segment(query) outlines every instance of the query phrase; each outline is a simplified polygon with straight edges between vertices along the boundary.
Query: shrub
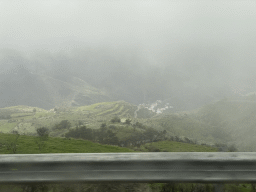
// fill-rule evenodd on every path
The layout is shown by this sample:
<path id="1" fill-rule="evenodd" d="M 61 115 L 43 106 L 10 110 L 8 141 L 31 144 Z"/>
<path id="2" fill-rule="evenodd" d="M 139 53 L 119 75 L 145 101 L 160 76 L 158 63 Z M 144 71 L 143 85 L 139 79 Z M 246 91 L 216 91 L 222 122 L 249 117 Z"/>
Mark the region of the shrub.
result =
<path id="1" fill-rule="evenodd" d="M 145 129 L 146 128 L 142 123 L 136 122 L 135 125 L 137 127 L 142 128 L 140 129 Z"/>
<path id="2" fill-rule="evenodd" d="M 103 128 L 105 128 L 107 126 L 106 123 L 102 123 L 100 127 Z"/>
<path id="3" fill-rule="evenodd" d="M 13 131 L 13 134 L 16 135 L 14 140 L 8 141 L 9 142 L 5 143 L 6 149 L 10 151 L 14 154 L 17 152 L 17 148 L 18 144 L 17 146 L 18 139 L 20 135 L 20 133 L 19 135 L 17 131 L 15 131 L 17 132 Z"/>
<path id="4" fill-rule="evenodd" d="M 131 119 L 126 119 L 125 124 L 126 124 L 130 125 L 131 123 Z"/>
<path id="5" fill-rule="evenodd" d="M 111 125 L 107 128 L 111 129 L 116 130 L 116 126 L 115 125 Z"/>
<path id="6" fill-rule="evenodd" d="M 11 115 L 9 114 L 2 114 L 1 116 L 0 114 L 0 119 L 11 119 Z"/>
<path id="7" fill-rule="evenodd" d="M 117 116 L 113 117 L 110 121 L 113 123 L 117 122 L 118 123 L 122 122 L 120 121 L 122 120 L 118 117 Z"/>
<path id="8" fill-rule="evenodd" d="M 150 145 L 151 146 L 145 146 L 146 149 L 150 151 L 148 152 L 158 152 L 162 151 L 158 148 L 154 146 Z"/>
<path id="9" fill-rule="evenodd" d="M 232 145 L 228 147 L 228 152 L 237 152 L 239 150 L 234 146 L 236 145 Z"/>
<path id="10" fill-rule="evenodd" d="M 92 129 L 88 128 L 85 127 L 87 126 L 84 126 L 80 127 L 78 129 L 78 127 L 75 129 L 70 130 L 69 132 L 65 134 L 65 137 L 68 138 L 70 137 L 78 139 L 93 140 L 93 133 Z"/>
<path id="11" fill-rule="evenodd" d="M 49 133 L 49 129 L 45 127 L 39 127 L 41 128 L 37 128 L 37 130 L 36 130 L 39 137 L 48 137 Z"/>
<path id="12" fill-rule="evenodd" d="M 55 129 L 60 130 L 65 129 L 69 129 L 71 127 L 71 123 L 67 120 L 63 120 L 58 124 L 57 124 L 52 128 Z"/>

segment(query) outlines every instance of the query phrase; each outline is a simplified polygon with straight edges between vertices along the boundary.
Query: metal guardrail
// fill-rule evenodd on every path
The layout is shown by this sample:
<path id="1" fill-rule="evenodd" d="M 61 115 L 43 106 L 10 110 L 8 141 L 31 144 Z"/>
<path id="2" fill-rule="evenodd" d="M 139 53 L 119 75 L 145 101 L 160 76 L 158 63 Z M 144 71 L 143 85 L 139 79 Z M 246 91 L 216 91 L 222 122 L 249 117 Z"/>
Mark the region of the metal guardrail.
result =
<path id="1" fill-rule="evenodd" d="M 160 152 L 158 153 L 76 153 L 54 154 L 22 154 L 0 155 L 0 183 L 31 183 L 84 182 L 178 182 L 205 183 L 252 182 L 256 182 L 256 153 L 252 152 L 170 152 Z"/>

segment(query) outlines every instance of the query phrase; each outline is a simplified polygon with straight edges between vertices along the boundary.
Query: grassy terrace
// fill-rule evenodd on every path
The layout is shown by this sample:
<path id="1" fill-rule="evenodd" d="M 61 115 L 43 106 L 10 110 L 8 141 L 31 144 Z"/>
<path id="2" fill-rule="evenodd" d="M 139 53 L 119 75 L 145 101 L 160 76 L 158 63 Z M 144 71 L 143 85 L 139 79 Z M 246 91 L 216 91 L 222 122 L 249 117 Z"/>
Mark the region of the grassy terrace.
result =
<path id="1" fill-rule="evenodd" d="M 36 141 L 38 141 L 38 137 L 22 135 L 20 135 L 17 141 L 17 154 L 27 154 L 50 153 L 96 153 L 111 152 L 115 153 L 120 152 L 134 152 L 133 150 L 126 148 L 122 148 L 117 146 L 103 145 L 85 140 L 68 139 L 62 138 L 57 138 L 49 137 L 41 151 L 40 152 L 39 147 Z M 12 153 L 12 151 L 6 149 L 5 144 L 6 142 L 10 142 L 15 141 L 16 135 L 8 134 L 0 134 L 0 139 L 2 146 L 0 149 L 0 154 L 8 154 Z"/>

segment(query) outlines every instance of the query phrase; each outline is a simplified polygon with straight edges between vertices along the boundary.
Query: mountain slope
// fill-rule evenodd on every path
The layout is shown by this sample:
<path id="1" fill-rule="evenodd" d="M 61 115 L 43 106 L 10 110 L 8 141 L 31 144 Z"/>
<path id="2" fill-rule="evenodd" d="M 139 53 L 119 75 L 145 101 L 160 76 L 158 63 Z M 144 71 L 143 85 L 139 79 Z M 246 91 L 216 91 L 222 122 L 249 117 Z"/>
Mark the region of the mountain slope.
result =
<path id="1" fill-rule="evenodd" d="M 156 116 L 150 119 L 145 120 L 144 124 L 155 128 L 156 129 L 161 130 L 165 129 L 175 135 L 183 136 L 193 138 L 204 143 L 225 143 L 229 145 L 235 145 L 239 151 L 256 151 L 256 103 L 253 97 L 244 96 L 240 98 L 227 98 L 204 106 L 191 112 L 175 113 L 164 114 Z"/>
<path id="2" fill-rule="evenodd" d="M 74 77 L 70 77 L 68 82 L 53 78 L 49 76 L 43 75 L 33 74 L 24 68 L 20 68 L 6 73 L 2 73 L 0 79 L 0 108 L 13 106 L 18 105 L 25 105 L 49 109 L 56 107 L 65 107 L 87 105 L 99 102 L 105 101 L 109 101 L 110 99 L 106 94 L 99 90 L 89 85 L 84 81 L 78 78 Z"/>

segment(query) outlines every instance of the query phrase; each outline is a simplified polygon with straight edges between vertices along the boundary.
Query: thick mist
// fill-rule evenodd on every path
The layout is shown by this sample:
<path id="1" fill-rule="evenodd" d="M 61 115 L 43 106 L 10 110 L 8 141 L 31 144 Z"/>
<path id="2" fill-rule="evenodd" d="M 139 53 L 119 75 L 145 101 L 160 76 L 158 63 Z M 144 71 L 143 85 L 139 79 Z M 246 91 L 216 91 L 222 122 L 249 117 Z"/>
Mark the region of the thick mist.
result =
<path id="1" fill-rule="evenodd" d="M 212 2 L 166 1 L 50 1 L 35 2 L 31 1 L 0 1 L 0 37 L 1 43 L 0 60 L 1 74 L 9 73 L 22 68 L 36 75 L 45 75 L 69 83 L 73 77 L 77 77 L 105 93 L 112 100 L 124 100 L 136 104 L 153 102 L 158 99 L 164 100 L 180 110 L 192 109 L 212 101 L 238 94 L 244 94 L 255 91 L 255 76 L 254 53 L 256 49 L 255 24 L 255 14 L 256 3 L 250 1 L 242 2 L 216 1 Z M 5 82 L 12 77 L 1 76 L 1 81 Z"/>

